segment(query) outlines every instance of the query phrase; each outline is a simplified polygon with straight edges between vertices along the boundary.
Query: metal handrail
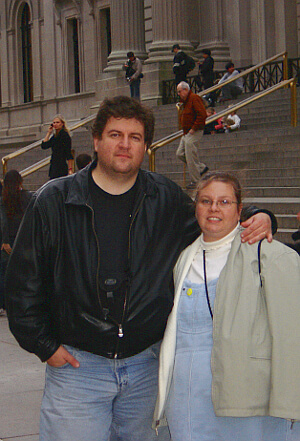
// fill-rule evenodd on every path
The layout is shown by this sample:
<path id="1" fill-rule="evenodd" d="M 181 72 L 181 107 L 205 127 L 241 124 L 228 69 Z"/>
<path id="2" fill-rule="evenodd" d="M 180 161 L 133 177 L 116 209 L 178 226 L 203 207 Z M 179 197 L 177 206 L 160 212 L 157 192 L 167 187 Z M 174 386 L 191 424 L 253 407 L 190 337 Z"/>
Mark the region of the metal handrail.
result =
<path id="1" fill-rule="evenodd" d="M 296 78 L 290 78 L 292 79 L 285 80 L 263 91 L 245 99 L 236 104 L 230 106 L 230 108 L 227 108 L 206 119 L 205 124 L 208 124 L 239 109 L 280 89 L 286 87 L 290 84 L 291 92 L 291 125 L 296 128 L 297 122 L 297 109 L 296 102 L 297 98 L 296 85 Z M 183 135 L 183 131 L 181 130 L 153 143 L 148 150 L 149 160 L 149 170 L 155 172 L 155 154 L 158 149 L 166 145 L 179 138 Z"/>
<path id="2" fill-rule="evenodd" d="M 219 89 L 228 84 L 238 79 L 243 77 L 265 65 L 272 62 L 273 61 L 280 57 L 283 57 L 283 80 L 287 80 L 288 78 L 288 64 L 287 51 L 285 51 L 272 57 L 258 64 L 243 71 L 237 75 L 232 78 L 225 81 L 220 84 L 217 84 L 207 89 L 197 93 L 200 97 L 208 94 L 209 93 Z"/>
<path id="3" fill-rule="evenodd" d="M 274 72 L 269 74 L 271 76 L 266 85 L 261 89 L 264 89 L 281 81 L 295 76 L 290 65 L 289 64 L 291 60 L 288 59 L 286 50 L 254 66 L 242 67 L 237 68 L 241 71 L 241 76 L 244 76 L 244 87 L 245 91 L 250 88 L 249 92 L 254 92 L 254 88 L 259 85 L 259 90 L 255 90 L 256 92 L 260 91 L 260 82 L 265 74 L 262 74 L 266 68 L 278 63 L 277 59 L 283 56 L 281 75 L 281 77 L 277 79 L 277 73 L 275 73 L 276 79 L 275 81 L 271 80 Z M 175 79 L 163 81 L 163 103 L 165 104 L 176 101 L 176 90 Z M 229 83 L 240 77 L 235 76 L 226 83 L 217 84 L 211 88 L 202 91 L 200 96 L 215 90 L 221 89 L 224 85 Z M 197 91 L 198 85 L 194 82 L 197 75 L 188 77 L 187 80 L 191 88 L 193 83 Z M 215 74 L 218 78 L 219 81 L 225 72 L 216 71 Z M 251 86 L 252 80 L 253 82 L 256 74 L 257 76 L 256 83 Z M 298 69 L 296 69 L 296 74 L 298 73 Z"/>
<path id="4" fill-rule="evenodd" d="M 3 178 L 7 171 L 7 163 L 9 160 L 19 156 L 40 146 L 43 140 L 39 140 L 27 146 L 13 152 L 6 156 L 2 157 L 3 173 Z M 33 164 L 24 170 L 19 173 L 24 177 L 44 167 L 50 163 L 51 156 L 49 156 L 41 160 L 34 164 Z M 94 114 L 85 118 L 71 126 L 68 130 L 73 131 L 87 124 L 95 119 L 96 114 Z"/>

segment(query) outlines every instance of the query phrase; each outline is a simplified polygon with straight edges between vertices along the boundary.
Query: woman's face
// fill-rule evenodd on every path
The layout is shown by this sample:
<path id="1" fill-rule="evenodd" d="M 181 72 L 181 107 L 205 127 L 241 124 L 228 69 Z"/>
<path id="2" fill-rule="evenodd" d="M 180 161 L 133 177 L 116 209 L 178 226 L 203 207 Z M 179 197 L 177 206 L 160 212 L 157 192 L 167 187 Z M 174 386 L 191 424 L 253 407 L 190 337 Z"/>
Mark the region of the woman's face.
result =
<path id="1" fill-rule="evenodd" d="M 203 233 L 203 239 L 207 242 L 215 241 L 221 239 L 231 232 L 236 227 L 239 220 L 242 207 L 237 205 L 237 201 L 232 184 L 217 181 L 213 181 L 198 193 L 195 215 Z"/>
<path id="2" fill-rule="evenodd" d="M 54 118 L 52 123 L 54 128 L 57 131 L 55 132 L 59 132 L 62 129 L 64 125 L 62 121 L 58 118 Z"/>

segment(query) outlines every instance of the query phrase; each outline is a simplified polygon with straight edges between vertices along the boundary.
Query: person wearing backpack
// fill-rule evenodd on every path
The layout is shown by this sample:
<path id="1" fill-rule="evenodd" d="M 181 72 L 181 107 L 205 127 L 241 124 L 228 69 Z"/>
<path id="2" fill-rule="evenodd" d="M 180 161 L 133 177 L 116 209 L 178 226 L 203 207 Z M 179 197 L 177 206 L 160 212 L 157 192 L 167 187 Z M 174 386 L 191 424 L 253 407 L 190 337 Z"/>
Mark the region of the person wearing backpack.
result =
<path id="1" fill-rule="evenodd" d="M 186 82 L 187 80 L 187 72 L 188 74 L 187 65 L 187 55 L 180 49 L 180 45 L 178 44 L 174 44 L 172 48 L 172 52 L 176 55 L 174 55 L 173 64 L 173 72 L 175 76 L 176 87 L 182 81 Z"/>

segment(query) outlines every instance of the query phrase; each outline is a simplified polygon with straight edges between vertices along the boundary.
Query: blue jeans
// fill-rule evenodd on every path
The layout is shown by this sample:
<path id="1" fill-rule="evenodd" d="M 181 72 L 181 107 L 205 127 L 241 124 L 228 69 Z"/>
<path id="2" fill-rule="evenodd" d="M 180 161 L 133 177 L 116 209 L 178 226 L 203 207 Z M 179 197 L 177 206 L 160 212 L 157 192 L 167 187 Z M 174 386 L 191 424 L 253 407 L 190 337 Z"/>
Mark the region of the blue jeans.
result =
<path id="1" fill-rule="evenodd" d="M 135 98 L 139 100 L 140 98 L 140 84 L 141 80 L 139 79 L 137 80 L 135 80 L 130 83 L 130 87 L 131 97 Z"/>
<path id="2" fill-rule="evenodd" d="M 125 359 L 109 359 L 67 346 L 65 347 L 80 363 L 80 368 L 74 368 L 68 364 L 56 369 L 47 364 L 45 388 L 41 408 L 40 431 L 40 441 L 165 441 L 170 440 L 168 428 L 159 429 L 159 437 L 156 437 L 155 432 L 151 427 L 157 392 L 158 358 L 160 343 L 157 343 L 141 353 Z"/>

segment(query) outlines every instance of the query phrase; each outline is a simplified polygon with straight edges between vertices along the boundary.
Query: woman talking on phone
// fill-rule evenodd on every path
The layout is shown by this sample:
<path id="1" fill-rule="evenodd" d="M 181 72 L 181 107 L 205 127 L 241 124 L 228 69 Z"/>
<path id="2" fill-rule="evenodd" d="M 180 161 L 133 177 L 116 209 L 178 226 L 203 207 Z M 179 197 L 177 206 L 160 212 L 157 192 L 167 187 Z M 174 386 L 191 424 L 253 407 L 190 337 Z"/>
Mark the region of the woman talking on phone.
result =
<path id="1" fill-rule="evenodd" d="M 67 127 L 66 122 L 62 115 L 56 115 L 53 120 L 42 143 L 41 148 L 45 150 L 51 148 L 52 150 L 49 173 L 49 178 L 52 179 L 68 175 L 73 173 L 73 157 L 71 151 L 71 138 Z"/>

